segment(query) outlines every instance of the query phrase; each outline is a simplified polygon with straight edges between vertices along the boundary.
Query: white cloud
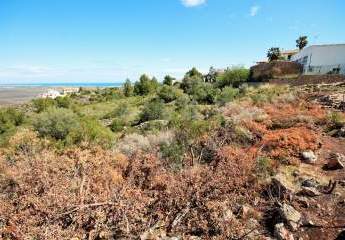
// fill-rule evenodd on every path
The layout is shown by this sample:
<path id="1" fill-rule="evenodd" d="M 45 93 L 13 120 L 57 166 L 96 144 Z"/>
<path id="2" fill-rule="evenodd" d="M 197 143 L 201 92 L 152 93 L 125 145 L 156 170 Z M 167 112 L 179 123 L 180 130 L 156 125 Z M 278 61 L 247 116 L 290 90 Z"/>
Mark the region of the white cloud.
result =
<path id="1" fill-rule="evenodd" d="M 257 15 L 259 10 L 260 10 L 260 6 L 254 5 L 256 6 L 252 6 L 250 9 L 250 16 L 253 17 Z"/>
<path id="2" fill-rule="evenodd" d="M 181 0 L 182 4 L 187 7 L 195 7 L 206 3 L 206 0 Z"/>

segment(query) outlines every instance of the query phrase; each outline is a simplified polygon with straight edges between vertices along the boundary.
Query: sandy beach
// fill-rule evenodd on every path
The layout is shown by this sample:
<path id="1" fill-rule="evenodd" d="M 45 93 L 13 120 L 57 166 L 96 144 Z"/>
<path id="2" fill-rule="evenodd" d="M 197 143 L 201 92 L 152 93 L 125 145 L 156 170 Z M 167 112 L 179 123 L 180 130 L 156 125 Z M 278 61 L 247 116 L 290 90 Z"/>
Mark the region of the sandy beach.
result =
<path id="1" fill-rule="evenodd" d="M 11 105 L 13 105 L 25 103 L 35 98 L 40 94 L 43 93 L 49 89 L 50 88 L 44 87 L 4 87 L 0 86 L 0 105 L 6 106 Z"/>

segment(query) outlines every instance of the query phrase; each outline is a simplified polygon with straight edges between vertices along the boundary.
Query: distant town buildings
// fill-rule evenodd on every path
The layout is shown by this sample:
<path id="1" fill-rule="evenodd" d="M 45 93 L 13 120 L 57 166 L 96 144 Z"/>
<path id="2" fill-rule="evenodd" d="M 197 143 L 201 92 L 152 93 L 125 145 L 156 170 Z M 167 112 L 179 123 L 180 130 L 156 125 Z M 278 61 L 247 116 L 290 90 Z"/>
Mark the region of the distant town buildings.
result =
<path id="1" fill-rule="evenodd" d="M 61 97 L 65 96 L 69 94 L 76 93 L 79 91 L 79 88 L 63 88 L 63 89 L 59 91 L 54 89 L 50 89 L 46 91 L 48 92 L 43 93 L 38 96 L 40 98 L 45 98 L 56 99 L 57 97 Z"/>
<path id="2" fill-rule="evenodd" d="M 287 61 L 291 60 L 292 56 L 293 56 L 298 53 L 299 53 L 299 49 L 294 49 L 292 50 L 285 50 L 281 51 L 281 57 L 285 60 L 289 60 Z"/>
<path id="3" fill-rule="evenodd" d="M 303 75 L 311 75 L 334 74 L 345 74 L 345 44 L 326 44 L 324 45 L 312 45 L 305 48 L 301 50 L 297 49 L 289 50 L 282 50 L 280 53 L 280 60 L 291 61 L 299 63 L 303 66 Z M 268 62 L 267 58 L 259 61 L 257 61 L 256 64 L 263 64 Z"/>
<path id="4" fill-rule="evenodd" d="M 307 75 L 328 74 L 345 74 L 345 44 L 329 44 L 325 45 L 314 45 L 304 48 L 300 52 L 296 54 L 291 57 L 291 61 L 297 62 L 303 65 L 303 74 Z"/>
<path id="5" fill-rule="evenodd" d="M 38 96 L 40 98 L 46 98 L 57 99 L 55 98 L 59 97 L 63 95 L 58 91 L 53 89 L 49 89 L 47 92 L 43 93 Z"/>

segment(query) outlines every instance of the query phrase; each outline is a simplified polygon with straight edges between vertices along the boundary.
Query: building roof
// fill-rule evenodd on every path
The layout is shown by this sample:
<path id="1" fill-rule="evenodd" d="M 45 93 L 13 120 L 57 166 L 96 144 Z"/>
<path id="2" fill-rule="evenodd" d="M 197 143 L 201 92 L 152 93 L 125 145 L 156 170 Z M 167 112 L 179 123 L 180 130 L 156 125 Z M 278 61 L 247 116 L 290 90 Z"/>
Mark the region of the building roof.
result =
<path id="1" fill-rule="evenodd" d="M 302 50 L 310 48 L 319 47 L 326 47 L 341 46 L 345 46 L 345 42 L 344 44 L 317 44 L 308 46 L 303 49 Z"/>
<path id="2" fill-rule="evenodd" d="M 294 49 L 290 50 L 283 50 L 282 49 L 281 54 L 286 54 L 286 55 L 290 54 L 294 54 L 299 52 L 299 49 Z"/>

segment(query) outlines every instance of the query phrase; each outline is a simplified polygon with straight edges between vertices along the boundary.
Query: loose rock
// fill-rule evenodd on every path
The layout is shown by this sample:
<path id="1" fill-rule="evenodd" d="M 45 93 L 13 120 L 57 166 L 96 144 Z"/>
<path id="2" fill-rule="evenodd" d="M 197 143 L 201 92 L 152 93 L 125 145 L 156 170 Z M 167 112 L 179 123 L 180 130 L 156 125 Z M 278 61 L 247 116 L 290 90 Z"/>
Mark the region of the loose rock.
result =
<path id="1" fill-rule="evenodd" d="M 302 181 L 301 185 L 304 187 L 312 187 L 316 188 L 319 184 L 320 183 L 316 180 L 312 178 L 308 179 L 306 179 Z"/>
<path id="2" fill-rule="evenodd" d="M 291 230 L 296 231 L 300 222 L 301 218 L 302 217 L 300 213 L 291 206 L 287 204 L 284 203 L 282 207 L 280 209 L 280 214 L 282 218 L 287 224 Z"/>
<path id="3" fill-rule="evenodd" d="M 303 152 L 302 155 L 303 159 L 305 162 L 306 163 L 311 164 L 315 164 L 317 160 L 317 156 L 315 155 L 313 151 L 305 151 L 307 152 Z"/>
<path id="4" fill-rule="evenodd" d="M 275 237 L 279 240 L 294 240 L 294 238 L 292 234 L 293 233 L 291 233 L 285 228 L 283 223 L 278 223 L 280 224 L 276 224 L 275 227 L 274 233 Z"/>
<path id="5" fill-rule="evenodd" d="M 276 191 L 283 193 L 285 193 L 290 194 L 294 192 L 294 188 L 293 190 L 286 182 L 283 177 L 280 177 L 280 175 L 276 175 L 278 176 L 273 177 L 271 181 L 272 181 L 272 184 Z"/>
<path id="6" fill-rule="evenodd" d="M 297 193 L 300 195 L 302 195 L 310 197 L 315 197 L 321 195 L 321 194 L 316 188 L 312 187 L 302 187 L 300 191 Z"/>
<path id="7" fill-rule="evenodd" d="M 333 153 L 332 155 L 331 153 L 329 160 L 327 164 L 327 168 L 331 170 L 343 169 L 344 167 L 345 160 L 345 156 L 341 154 L 337 153 Z"/>

